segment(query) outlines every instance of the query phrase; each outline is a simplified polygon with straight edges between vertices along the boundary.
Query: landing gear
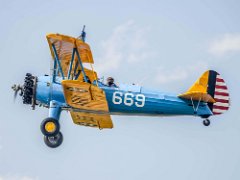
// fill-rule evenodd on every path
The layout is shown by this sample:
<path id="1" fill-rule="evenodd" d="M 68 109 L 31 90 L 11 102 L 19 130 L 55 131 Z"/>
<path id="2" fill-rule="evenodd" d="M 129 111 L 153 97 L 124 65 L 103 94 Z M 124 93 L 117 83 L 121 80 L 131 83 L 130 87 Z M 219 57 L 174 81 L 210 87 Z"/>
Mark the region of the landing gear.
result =
<path id="1" fill-rule="evenodd" d="M 43 132 L 44 137 L 44 141 L 45 143 L 48 147 L 55 148 L 61 145 L 63 141 L 63 136 L 61 132 L 60 131 L 60 126 L 59 121 L 51 117 L 47 117 L 49 118 L 44 119 L 41 124 L 40 127 L 42 134 Z"/>
<path id="2" fill-rule="evenodd" d="M 49 112 L 48 118 L 44 119 L 41 124 L 40 127 L 41 131 L 44 136 L 44 141 L 45 143 L 48 147 L 55 148 L 61 145 L 63 141 L 63 136 L 61 132 L 60 131 L 60 126 L 59 121 L 61 110 L 61 104 L 56 101 L 50 101 Z"/>
<path id="3" fill-rule="evenodd" d="M 205 126 L 209 126 L 210 124 L 210 120 L 208 119 L 204 119 L 203 122 L 204 127 Z"/>
<path id="4" fill-rule="evenodd" d="M 41 124 L 40 126 L 41 132 L 44 134 L 42 135 L 49 136 L 54 136 L 58 134 L 60 129 L 60 125 L 58 121 L 55 119 L 50 117 L 45 119 L 44 119 Z"/>
<path id="5" fill-rule="evenodd" d="M 53 136 L 44 136 L 44 141 L 47 146 L 53 148 L 55 148 L 61 145 L 63 141 L 63 136 L 61 132 L 57 132 L 59 133 Z"/>

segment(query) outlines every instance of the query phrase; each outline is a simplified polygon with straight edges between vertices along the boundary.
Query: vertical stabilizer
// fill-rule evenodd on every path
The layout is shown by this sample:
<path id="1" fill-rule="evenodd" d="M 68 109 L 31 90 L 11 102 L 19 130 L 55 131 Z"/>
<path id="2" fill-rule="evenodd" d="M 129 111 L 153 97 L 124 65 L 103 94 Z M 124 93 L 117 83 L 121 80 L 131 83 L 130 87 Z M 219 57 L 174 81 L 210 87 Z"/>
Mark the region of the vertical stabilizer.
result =
<path id="1" fill-rule="evenodd" d="M 208 103 L 209 107 L 215 116 L 216 115 L 221 114 L 228 110 L 230 105 L 230 99 L 228 89 L 226 84 L 224 80 L 220 75 L 220 74 L 215 71 L 211 70 L 209 72 L 208 84 L 208 88 L 207 92 L 214 98 L 216 102 L 214 103 Z"/>

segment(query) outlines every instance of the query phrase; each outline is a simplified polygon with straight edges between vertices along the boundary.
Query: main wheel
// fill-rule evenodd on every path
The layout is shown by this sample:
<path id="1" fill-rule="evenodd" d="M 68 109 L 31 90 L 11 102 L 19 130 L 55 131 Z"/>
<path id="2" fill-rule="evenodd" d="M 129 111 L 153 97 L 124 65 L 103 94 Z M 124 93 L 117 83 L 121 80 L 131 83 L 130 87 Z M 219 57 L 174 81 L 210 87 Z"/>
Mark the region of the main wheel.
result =
<path id="1" fill-rule="evenodd" d="M 44 136 L 44 141 L 47 146 L 53 148 L 55 148 L 61 145 L 63 141 L 63 136 L 61 132 L 60 132 L 54 136 Z"/>
<path id="2" fill-rule="evenodd" d="M 43 120 L 40 126 L 41 132 L 44 134 L 42 135 L 49 136 L 53 136 L 59 133 L 60 128 L 60 124 L 59 123 L 56 119 L 52 118 L 47 118 Z"/>
<path id="3" fill-rule="evenodd" d="M 203 122 L 204 126 L 209 126 L 210 124 L 210 120 L 209 119 L 205 119 Z"/>

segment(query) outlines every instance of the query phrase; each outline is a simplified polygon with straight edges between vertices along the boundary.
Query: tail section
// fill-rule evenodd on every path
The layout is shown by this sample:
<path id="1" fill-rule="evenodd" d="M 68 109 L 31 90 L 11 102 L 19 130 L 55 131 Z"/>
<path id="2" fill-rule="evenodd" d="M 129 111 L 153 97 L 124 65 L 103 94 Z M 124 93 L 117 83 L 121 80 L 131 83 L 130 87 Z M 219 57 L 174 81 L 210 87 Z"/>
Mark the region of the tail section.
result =
<path id="1" fill-rule="evenodd" d="M 202 101 L 208 103 L 208 105 L 214 115 L 222 114 L 223 113 L 228 110 L 230 105 L 230 101 L 228 89 L 225 82 L 221 76 L 220 75 L 220 74 L 213 70 L 209 70 L 204 73 L 203 74 L 191 87 L 188 91 L 184 93 L 179 95 L 179 97 L 187 99 Z"/>
<path id="2" fill-rule="evenodd" d="M 209 94 L 213 97 L 216 102 L 217 103 L 208 103 L 209 108 L 210 108 L 214 115 L 222 114 L 223 113 L 229 109 L 230 103 L 230 98 L 227 86 L 224 80 L 220 75 L 220 74 L 215 71 L 211 70 L 209 72 L 208 91 L 207 89 L 208 93 Z"/>

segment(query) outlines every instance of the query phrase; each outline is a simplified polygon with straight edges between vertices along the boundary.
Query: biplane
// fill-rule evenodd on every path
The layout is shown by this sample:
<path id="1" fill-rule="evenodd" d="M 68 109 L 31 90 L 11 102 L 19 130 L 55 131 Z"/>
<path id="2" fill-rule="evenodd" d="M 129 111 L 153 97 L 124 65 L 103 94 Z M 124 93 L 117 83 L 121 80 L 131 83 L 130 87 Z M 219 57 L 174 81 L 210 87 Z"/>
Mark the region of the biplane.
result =
<path id="1" fill-rule="evenodd" d="M 213 70 L 206 71 L 202 75 L 186 92 L 179 94 L 166 93 L 145 88 L 137 85 L 115 84 L 113 78 L 109 77 L 106 82 L 100 80 L 98 75 L 93 68 L 94 61 L 90 47 L 85 41 L 86 34 L 83 28 L 81 35 L 77 38 L 72 37 L 60 34 L 49 34 L 46 36 L 49 46 L 52 58 L 52 69 L 50 75 L 38 76 L 27 73 L 23 85 L 15 85 L 11 88 L 15 91 L 15 97 L 18 93 L 22 96 L 24 104 L 30 104 L 34 110 L 36 105 L 48 108 L 50 113 L 47 118 L 43 120 L 40 126 L 41 131 L 44 136 L 44 141 L 46 145 L 52 148 L 58 147 L 63 142 L 63 136 L 60 130 L 60 125 L 59 121 L 61 112 L 64 110 L 69 111 L 74 123 L 78 125 L 102 129 L 113 128 L 113 123 L 110 115 L 126 115 L 149 116 L 179 116 L 188 115 L 202 117 L 204 126 L 210 126 L 209 116 L 218 115 L 228 110 L 230 105 L 229 93 L 226 84 L 220 74 Z M 90 68 L 86 67 L 87 63 Z"/>

